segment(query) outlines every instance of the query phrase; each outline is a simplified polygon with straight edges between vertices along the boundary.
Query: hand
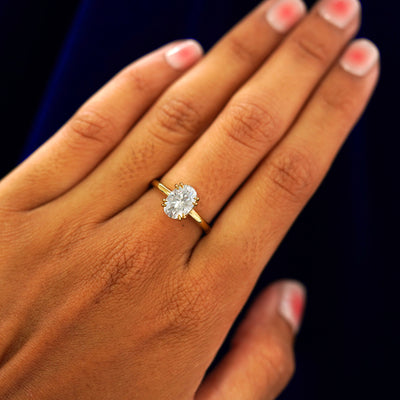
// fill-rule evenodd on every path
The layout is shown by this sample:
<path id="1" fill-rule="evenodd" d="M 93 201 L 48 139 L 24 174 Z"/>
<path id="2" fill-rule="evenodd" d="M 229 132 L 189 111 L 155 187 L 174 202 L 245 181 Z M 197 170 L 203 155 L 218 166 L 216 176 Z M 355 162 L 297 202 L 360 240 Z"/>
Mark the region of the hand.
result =
<path id="1" fill-rule="evenodd" d="M 298 214 L 317 188 L 349 132 L 362 113 L 379 76 L 378 50 L 368 41 L 356 41 L 344 50 L 360 25 L 359 3 L 348 0 L 328 0 L 316 5 L 306 16 L 303 4 L 293 0 L 269 0 L 258 7 L 221 39 L 200 62 L 201 50 L 195 41 L 168 44 L 127 67 L 85 103 L 50 140 L 0 182 L 0 399 L 236 399 L 240 400 L 273 399 L 284 388 L 294 369 L 292 338 L 299 327 L 305 295 L 298 283 L 282 281 L 271 286 L 256 301 L 236 333 L 227 357 L 203 381 L 203 376 L 253 288 L 261 272 Z M 157 176 L 168 188 L 181 181 L 194 187 L 201 199 L 196 211 L 214 226 L 207 236 L 190 217 L 179 222 L 167 217 L 160 206 L 164 194 L 149 185 Z"/>

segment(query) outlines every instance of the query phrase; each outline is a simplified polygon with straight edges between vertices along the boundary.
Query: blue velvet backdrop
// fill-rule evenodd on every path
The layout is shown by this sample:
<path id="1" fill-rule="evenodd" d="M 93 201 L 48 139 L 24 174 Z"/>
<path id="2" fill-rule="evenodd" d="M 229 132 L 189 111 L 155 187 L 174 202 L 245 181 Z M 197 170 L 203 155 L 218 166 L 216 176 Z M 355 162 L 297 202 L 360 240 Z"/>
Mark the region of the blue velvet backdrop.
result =
<path id="1" fill-rule="evenodd" d="M 281 399 L 373 399 L 396 395 L 394 352 L 397 347 L 397 336 L 399 263 L 397 259 L 399 211 L 398 162 L 399 131 L 397 113 L 400 63 L 396 52 L 399 40 L 397 16 L 400 10 L 397 2 L 363 1 L 364 24 L 359 36 L 369 37 L 377 43 L 382 53 L 382 77 L 376 93 L 365 114 L 341 152 L 326 180 L 301 215 L 261 277 L 252 297 L 269 282 L 280 277 L 300 278 L 309 288 L 309 301 L 303 328 L 297 342 L 297 372 L 289 387 L 282 395 Z M 187 0 L 177 1 L 81 0 L 55 1 L 0 0 L 1 108 L 0 177 L 4 174 L 57 130 L 85 99 L 126 64 L 159 46 L 175 39 L 193 37 L 200 41 L 207 51 L 221 35 L 258 3 L 254 0 Z M 217 357 L 217 361 L 225 352 L 226 344 Z"/>

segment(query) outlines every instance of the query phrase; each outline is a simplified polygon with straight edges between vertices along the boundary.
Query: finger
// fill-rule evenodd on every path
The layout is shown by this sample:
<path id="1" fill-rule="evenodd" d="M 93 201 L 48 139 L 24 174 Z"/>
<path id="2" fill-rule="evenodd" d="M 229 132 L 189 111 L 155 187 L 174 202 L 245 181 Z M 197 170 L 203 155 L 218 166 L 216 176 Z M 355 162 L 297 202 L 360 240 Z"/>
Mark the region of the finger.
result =
<path id="1" fill-rule="evenodd" d="M 126 139 L 100 167 L 68 197 L 75 203 L 75 196 L 79 196 L 80 211 L 93 208 L 93 198 L 100 198 L 104 200 L 96 204 L 96 211 L 101 219 L 107 219 L 136 200 L 148 187 L 149 182 L 170 168 L 182 154 L 208 126 L 236 90 L 261 64 L 283 37 L 283 28 L 289 29 L 306 11 L 303 3 L 293 0 L 278 1 L 274 0 L 262 4 L 223 37 L 198 64 L 181 79 L 171 86 L 140 122 L 134 128 Z M 278 8 L 291 5 L 293 9 L 290 18 L 281 21 L 279 33 L 266 20 L 266 14 L 276 2 Z"/>
<path id="2" fill-rule="evenodd" d="M 379 73 L 378 50 L 372 43 L 366 40 L 357 40 L 351 44 L 339 63 L 330 73 L 306 106 L 302 114 L 287 135 L 274 150 L 259 166 L 219 216 L 210 234 L 200 241 L 193 254 L 192 261 L 193 265 L 200 264 L 200 269 L 206 268 L 208 276 L 218 275 L 225 286 L 230 276 L 235 276 L 238 282 L 244 282 L 238 290 L 246 290 L 247 285 L 252 286 L 295 219 L 323 179 L 341 146 L 361 114 L 376 84 Z M 210 261 L 224 254 L 224 269 Z M 207 263 L 211 263 L 212 267 L 207 267 Z"/>
<path id="3" fill-rule="evenodd" d="M 293 338 L 299 327 L 302 317 L 305 302 L 306 292 L 303 285 L 294 281 L 282 281 L 271 286 L 260 295 L 252 305 L 247 315 L 237 330 L 232 340 L 230 350 L 221 362 L 204 380 L 195 396 L 195 400 L 262 400 L 275 399 L 280 392 L 285 388 L 294 371 Z"/>
<path id="4" fill-rule="evenodd" d="M 196 211 L 207 221 L 211 221 L 232 195 L 257 165 L 285 134 L 314 90 L 333 63 L 339 56 L 346 44 L 355 33 L 359 25 L 359 3 L 354 0 L 346 0 L 346 4 L 350 4 L 348 23 L 345 28 L 339 28 L 321 16 L 321 8 L 326 6 L 326 1 L 320 2 L 286 39 L 266 63 L 234 96 L 213 125 L 185 154 L 179 161 L 162 179 L 165 186 L 170 187 L 179 182 L 183 182 L 197 189 L 200 201 Z M 162 212 L 156 214 L 168 231 L 173 230 L 177 243 L 186 243 L 189 248 L 197 241 L 201 232 L 192 221 L 188 221 L 188 227 L 183 229 L 171 219 L 166 219 Z M 160 199 L 160 193 L 153 191 L 151 198 L 143 196 L 135 206 L 143 201 L 147 207 Z M 144 210 L 137 208 L 138 214 Z"/>
<path id="5" fill-rule="evenodd" d="M 106 85 L 90 98 L 62 128 L 30 157 L 0 183 L 0 201 L 7 207 L 18 209 L 32 209 L 61 195 L 85 177 L 121 140 L 128 130 L 165 89 L 201 56 L 201 47 L 197 42 L 190 40 L 183 42 L 173 42 L 145 56 L 124 69 Z M 171 66 L 166 60 L 165 55 L 169 51 L 174 53 Z"/>

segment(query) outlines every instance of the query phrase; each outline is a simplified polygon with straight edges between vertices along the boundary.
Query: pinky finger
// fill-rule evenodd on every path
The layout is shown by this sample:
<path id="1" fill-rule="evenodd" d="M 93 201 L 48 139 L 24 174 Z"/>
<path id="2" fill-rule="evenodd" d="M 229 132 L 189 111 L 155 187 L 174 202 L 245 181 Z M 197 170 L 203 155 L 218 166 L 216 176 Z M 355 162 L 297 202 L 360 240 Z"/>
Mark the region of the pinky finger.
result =
<path id="1" fill-rule="evenodd" d="M 301 321 L 305 300 L 305 289 L 300 283 L 293 281 L 282 281 L 271 286 L 259 296 L 235 334 L 231 344 L 231 349 L 220 363 L 205 379 L 196 393 L 195 400 L 273 400 L 285 388 L 294 371 L 293 339 Z"/>
<path id="2" fill-rule="evenodd" d="M 60 130 L 24 162 L 0 182 L 0 207 L 15 210 L 26 210 L 33 209 L 58 197 L 70 189 L 91 172 L 100 162 L 124 137 L 132 126 L 155 101 L 169 85 L 202 56 L 201 46 L 193 40 L 171 42 L 141 58 L 121 71 L 108 83 L 90 98 Z"/>

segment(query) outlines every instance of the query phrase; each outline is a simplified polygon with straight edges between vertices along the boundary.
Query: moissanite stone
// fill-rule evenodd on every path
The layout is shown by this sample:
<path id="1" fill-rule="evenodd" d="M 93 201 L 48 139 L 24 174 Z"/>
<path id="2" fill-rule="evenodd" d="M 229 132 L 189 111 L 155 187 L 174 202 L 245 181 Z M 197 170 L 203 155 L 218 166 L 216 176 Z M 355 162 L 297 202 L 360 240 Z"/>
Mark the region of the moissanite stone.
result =
<path id="1" fill-rule="evenodd" d="M 176 188 L 169 194 L 164 203 L 165 203 L 164 211 L 169 218 L 177 219 L 184 218 L 193 208 L 196 202 L 197 195 L 196 190 L 192 187 L 188 185 L 183 185 Z"/>

